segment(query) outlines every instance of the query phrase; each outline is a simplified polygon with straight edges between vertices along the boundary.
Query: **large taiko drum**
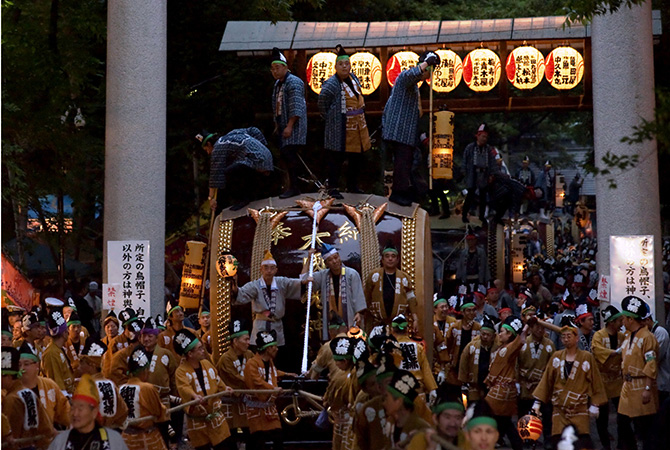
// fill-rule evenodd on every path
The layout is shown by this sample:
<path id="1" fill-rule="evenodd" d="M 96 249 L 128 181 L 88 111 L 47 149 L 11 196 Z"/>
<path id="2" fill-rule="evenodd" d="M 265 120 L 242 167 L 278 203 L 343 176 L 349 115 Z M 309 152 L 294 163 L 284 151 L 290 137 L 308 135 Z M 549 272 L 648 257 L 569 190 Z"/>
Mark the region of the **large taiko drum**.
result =
<path id="1" fill-rule="evenodd" d="M 247 210 L 238 211 L 225 210 L 214 220 L 210 266 L 210 306 L 212 317 L 213 356 L 216 361 L 227 348 L 228 325 L 232 314 L 251 319 L 250 305 L 231 306 L 231 279 L 220 276 L 216 269 L 218 258 L 232 253 L 239 263 L 237 270 L 238 286 L 260 277 L 260 263 L 266 250 L 270 250 L 278 265 L 278 276 L 298 277 L 309 249 L 313 220 L 310 216 L 314 199 L 319 198 L 319 194 L 306 194 L 290 199 L 270 198 L 250 203 Z M 390 241 L 400 252 L 400 268 L 411 277 L 419 305 L 420 336 L 430 336 L 432 316 L 432 255 L 429 222 L 426 211 L 417 206 L 403 207 L 387 201 L 386 197 L 363 194 L 344 194 L 344 200 L 323 199 L 322 204 L 326 206 L 318 214 L 317 241 L 333 245 L 337 248 L 344 264 L 358 271 L 364 284 L 367 274 L 380 266 L 380 249 Z M 301 353 L 306 310 L 306 294 L 302 301 L 287 301 L 285 315 L 283 319 L 287 348 L 293 348 Z M 310 315 L 310 345 L 318 347 L 321 343 L 322 325 L 319 296 L 317 291 L 313 296 L 314 306 Z M 325 268 L 321 257 L 316 257 L 314 270 Z"/>

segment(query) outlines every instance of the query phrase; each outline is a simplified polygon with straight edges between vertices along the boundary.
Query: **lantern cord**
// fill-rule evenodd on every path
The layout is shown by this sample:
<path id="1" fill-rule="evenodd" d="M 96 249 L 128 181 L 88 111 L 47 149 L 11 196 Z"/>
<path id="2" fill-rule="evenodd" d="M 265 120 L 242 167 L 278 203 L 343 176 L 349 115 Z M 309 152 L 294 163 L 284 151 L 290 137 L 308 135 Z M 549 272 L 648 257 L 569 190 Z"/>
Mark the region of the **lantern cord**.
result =
<path id="1" fill-rule="evenodd" d="M 307 363 L 308 347 L 309 331 L 310 313 L 313 284 L 313 272 L 314 252 L 310 252 L 309 271 L 308 275 L 307 298 L 307 302 L 306 317 L 304 335 L 303 351 L 301 369 L 301 373 L 304 374 L 307 372 Z M 321 203 L 318 201 L 313 204 L 313 220 L 312 233 L 310 247 L 313 251 L 315 249 L 317 229 L 317 213 L 322 207 Z"/>
<path id="2" fill-rule="evenodd" d="M 209 276 L 209 267 L 211 254 L 212 242 L 212 238 L 215 215 L 215 210 L 211 209 L 209 224 L 209 231 L 207 237 L 207 251 L 205 260 L 205 264 L 203 274 L 203 282 L 201 286 L 200 295 L 200 305 L 202 305 L 205 293 L 205 280 L 207 280 Z M 214 189 L 214 194 L 212 200 L 217 200 L 218 189 Z M 210 283 L 210 289 L 211 287 L 211 281 Z"/>
<path id="3" fill-rule="evenodd" d="M 431 82 L 429 88 L 429 142 L 428 161 L 429 189 L 432 190 L 433 188 L 432 154 L 433 146 L 433 100 L 434 72 L 434 68 L 431 72 Z"/>

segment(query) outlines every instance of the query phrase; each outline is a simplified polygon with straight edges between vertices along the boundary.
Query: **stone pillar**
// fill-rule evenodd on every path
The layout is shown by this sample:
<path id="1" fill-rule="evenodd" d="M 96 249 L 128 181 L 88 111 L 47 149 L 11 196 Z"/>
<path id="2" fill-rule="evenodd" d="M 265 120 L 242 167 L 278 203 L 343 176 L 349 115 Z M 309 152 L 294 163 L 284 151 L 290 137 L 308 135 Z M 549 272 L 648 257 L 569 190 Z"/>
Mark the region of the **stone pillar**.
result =
<path id="1" fill-rule="evenodd" d="M 107 282 L 107 242 L 111 240 L 150 240 L 150 253 L 151 315 L 164 314 L 165 209 L 166 161 L 166 90 L 167 0 L 115 0 L 108 2 L 106 119 L 104 213 L 103 280 Z"/>
<path id="2" fill-rule="evenodd" d="M 609 240 L 611 235 L 653 235 L 656 247 L 655 258 L 656 313 L 663 324 L 664 311 L 662 295 L 660 203 L 659 194 L 657 148 L 655 140 L 632 145 L 620 142 L 621 138 L 632 135 L 634 126 L 639 124 L 642 118 L 653 120 L 655 107 L 651 1 L 632 8 L 622 7 L 619 12 L 594 17 L 592 30 L 593 109 L 595 160 L 600 170 L 605 168 L 601 158 L 608 152 L 617 155 L 639 155 L 639 162 L 636 167 L 621 173 L 615 168 L 611 176 L 596 176 L 597 223 L 598 243 L 597 266 L 599 273 L 609 275 Z M 617 188 L 609 189 L 608 177 L 616 180 Z"/>

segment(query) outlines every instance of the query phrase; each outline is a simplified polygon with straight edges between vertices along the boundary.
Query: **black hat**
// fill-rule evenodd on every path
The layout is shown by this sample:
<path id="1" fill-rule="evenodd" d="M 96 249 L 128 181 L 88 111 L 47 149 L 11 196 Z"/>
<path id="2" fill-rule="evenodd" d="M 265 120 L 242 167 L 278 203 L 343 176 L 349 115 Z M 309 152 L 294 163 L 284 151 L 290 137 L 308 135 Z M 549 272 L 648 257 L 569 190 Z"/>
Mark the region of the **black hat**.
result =
<path id="1" fill-rule="evenodd" d="M 145 349 L 141 346 L 137 346 L 132 352 L 129 357 L 128 362 L 128 372 L 133 375 L 149 367 L 151 361 Z"/>
<path id="2" fill-rule="evenodd" d="M 591 306 L 585 301 L 580 301 L 577 305 L 576 309 L 575 310 L 576 315 L 576 319 L 578 322 L 588 317 L 593 317 L 592 310 Z"/>
<path id="3" fill-rule="evenodd" d="M 349 56 L 345 49 L 342 47 L 343 46 L 339 44 L 335 46 L 337 56 L 336 61 L 340 60 L 341 59 L 349 59 Z"/>
<path id="4" fill-rule="evenodd" d="M 67 324 L 64 317 L 61 309 L 53 309 L 50 314 L 47 321 L 48 332 L 51 337 L 55 337 L 60 335 L 67 330 Z"/>
<path id="5" fill-rule="evenodd" d="M 484 314 L 482 322 L 481 327 L 482 330 L 487 329 L 491 331 L 495 332 L 495 323 L 492 317 L 486 314 Z"/>
<path id="6" fill-rule="evenodd" d="M 156 317 L 156 323 L 158 327 L 160 330 L 164 330 L 166 329 L 164 320 L 160 314 L 159 313 Z"/>
<path id="7" fill-rule="evenodd" d="M 198 313 L 198 317 L 200 317 L 204 315 L 210 315 L 210 312 L 208 308 L 203 304 L 200 308 Z"/>
<path id="8" fill-rule="evenodd" d="M 437 60 L 436 64 L 434 65 L 438 66 L 442 63 L 441 62 L 439 55 L 433 51 L 427 50 L 419 57 L 418 63 L 420 64 L 425 61 L 431 56 L 435 56 Z"/>
<path id="9" fill-rule="evenodd" d="M 401 331 L 405 330 L 408 326 L 408 320 L 403 314 L 399 314 L 393 319 L 392 323 L 392 327 Z"/>
<path id="10" fill-rule="evenodd" d="M 356 365 L 356 373 L 359 386 L 362 385 L 365 380 L 371 375 L 376 374 L 377 368 L 371 364 L 367 358 L 365 359 L 361 359 L 357 360 Z"/>
<path id="11" fill-rule="evenodd" d="M 371 349 L 376 352 L 381 350 L 383 343 L 388 337 L 386 333 L 386 327 L 382 325 L 374 327 L 370 332 L 368 336 L 368 342 Z"/>
<path id="12" fill-rule="evenodd" d="M 605 323 L 609 323 L 609 322 L 618 318 L 622 316 L 622 313 L 613 305 L 608 305 L 607 307 L 602 310 L 601 314 L 603 319 Z"/>
<path id="13" fill-rule="evenodd" d="M 387 387 L 388 393 L 389 391 L 394 398 L 402 398 L 406 404 L 412 405 L 419 393 L 418 391 L 420 388 L 419 382 L 411 372 L 404 370 L 396 370 L 389 385 Z"/>
<path id="14" fill-rule="evenodd" d="M 561 304 L 565 307 L 571 309 L 575 308 L 575 300 L 571 293 L 566 289 L 561 299 Z"/>
<path id="15" fill-rule="evenodd" d="M 272 51 L 272 60 L 271 64 L 277 63 L 287 65 L 287 60 L 283 53 L 276 47 L 274 47 Z"/>
<path id="16" fill-rule="evenodd" d="M 135 334 L 139 334 L 142 332 L 143 326 L 143 322 L 141 319 L 137 318 L 135 319 L 137 320 L 133 320 L 128 323 L 127 322 L 126 329 L 127 329 L 135 333 Z"/>
<path id="17" fill-rule="evenodd" d="M 646 312 L 645 305 L 644 301 L 638 297 L 634 296 L 626 296 L 622 301 L 622 314 L 637 319 L 641 319 Z"/>
<path id="18" fill-rule="evenodd" d="M 353 339 L 346 337 L 338 337 L 331 340 L 329 345 L 335 361 L 349 359 L 353 359 Z"/>
<path id="19" fill-rule="evenodd" d="M 81 325 L 81 321 L 78 314 L 76 310 L 73 310 L 71 313 L 67 323 L 68 326 L 73 325 Z"/>
<path id="20" fill-rule="evenodd" d="M 108 347 L 101 341 L 91 336 L 89 336 L 86 340 L 83 347 L 81 355 L 82 358 L 90 358 L 92 362 L 99 365 L 105 352 L 106 352 Z"/>
<path id="21" fill-rule="evenodd" d="M 22 318 L 22 325 L 23 331 L 27 331 L 39 325 L 40 320 L 38 315 L 37 312 L 33 312 L 31 311 Z"/>
<path id="22" fill-rule="evenodd" d="M 241 336 L 250 334 L 248 324 L 246 320 L 242 318 L 238 319 L 235 319 L 230 322 L 229 329 L 229 333 L 228 338 L 233 339 Z"/>
<path id="23" fill-rule="evenodd" d="M 126 308 L 119 313 L 119 318 L 121 323 L 123 327 L 127 327 L 130 323 L 134 321 L 139 320 L 138 316 L 132 308 Z"/>
<path id="24" fill-rule="evenodd" d="M 385 245 L 382 251 L 382 256 L 386 253 L 394 253 L 397 255 L 399 254 L 398 250 L 395 246 L 391 240 L 388 240 Z"/>
<path id="25" fill-rule="evenodd" d="M 141 330 L 142 335 L 143 334 L 151 334 L 158 335 L 160 332 L 158 325 L 155 319 L 151 317 L 150 317 L 148 318 L 147 318 Z"/>
<path id="26" fill-rule="evenodd" d="M 382 354 L 379 360 L 379 364 L 376 371 L 376 375 L 378 379 L 387 377 L 392 375 L 397 369 L 394 358 L 391 354 Z"/>
<path id="27" fill-rule="evenodd" d="M 256 340 L 256 346 L 258 351 L 262 351 L 269 347 L 278 345 L 277 334 L 275 330 L 271 330 L 267 332 L 265 331 L 261 331 L 257 333 Z"/>
<path id="28" fill-rule="evenodd" d="M 363 359 L 369 359 L 369 350 L 367 344 L 365 340 L 361 338 L 351 338 L 353 346 L 352 354 L 355 361 Z"/>
<path id="29" fill-rule="evenodd" d="M 485 400 L 480 400 L 469 407 L 466 413 L 464 429 L 469 430 L 478 425 L 489 425 L 497 430 L 497 424 L 490 406 Z"/>
<path id="30" fill-rule="evenodd" d="M 178 331 L 175 336 L 173 340 L 175 350 L 178 355 L 183 356 L 185 355 L 195 347 L 199 341 L 196 335 L 189 331 L 189 330 L 185 328 Z"/>
<path id="31" fill-rule="evenodd" d="M 512 332 L 515 336 L 519 334 L 523 329 L 523 325 L 522 320 L 515 316 L 509 316 L 505 321 L 502 327 Z"/>
<path id="32" fill-rule="evenodd" d="M 1 350 L 2 354 L 2 360 L 1 375 L 11 375 L 17 378 L 20 372 L 19 365 L 19 351 L 13 347 L 7 346 L 3 346 Z"/>
<path id="33" fill-rule="evenodd" d="M 530 159 L 528 155 L 525 155 L 523 159 L 523 162 L 530 162 Z"/>
<path id="34" fill-rule="evenodd" d="M 201 141 L 201 146 L 204 148 L 207 143 L 216 138 L 216 133 L 212 133 L 208 131 L 204 130 L 203 129 L 202 133 L 197 134 L 195 137 L 200 143 Z"/>
<path id="35" fill-rule="evenodd" d="M 561 327 L 561 332 L 566 331 L 571 331 L 576 334 L 577 334 L 577 328 L 578 328 L 575 322 L 575 316 L 568 314 L 562 316 L 560 325 Z"/>
<path id="36" fill-rule="evenodd" d="M 178 299 L 174 299 L 172 300 L 168 300 L 166 307 L 166 312 L 168 319 L 171 315 L 173 311 L 174 312 L 176 309 L 181 308 L 183 312 L 183 308 L 184 307 L 180 306 Z"/>
<path id="37" fill-rule="evenodd" d="M 478 134 L 484 132 L 488 133 L 489 132 L 489 128 L 487 124 L 485 123 L 481 123 L 478 128 L 477 133 Z"/>
<path id="38" fill-rule="evenodd" d="M 435 405 L 432 409 L 432 412 L 437 415 L 446 410 L 454 410 L 464 412 L 465 408 L 462 401 L 462 394 L 460 389 L 451 387 L 446 387 L 444 394 L 442 395 L 436 400 Z"/>

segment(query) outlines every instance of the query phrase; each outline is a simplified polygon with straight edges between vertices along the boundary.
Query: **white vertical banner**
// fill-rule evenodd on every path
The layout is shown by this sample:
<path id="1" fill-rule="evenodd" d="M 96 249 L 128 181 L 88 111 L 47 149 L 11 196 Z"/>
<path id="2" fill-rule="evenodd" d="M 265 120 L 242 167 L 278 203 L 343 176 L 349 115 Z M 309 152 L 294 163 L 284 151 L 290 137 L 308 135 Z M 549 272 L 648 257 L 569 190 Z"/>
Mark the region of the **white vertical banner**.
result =
<path id="1" fill-rule="evenodd" d="M 621 300 L 630 295 L 638 297 L 645 301 L 650 307 L 655 318 L 654 246 L 653 235 L 641 235 L 637 236 L 610 236 L 610 295 L 611 303 L 621 310 Z"/>
<path id="2" fill-rule="evenodd" d="M 108 267 L 108 284 L 120 284 L 120 291 L 116 294 L 115 311 L 119 311 L 128 307 L 134 309 L 138 316 L 147 316 L 151 315 L 150 306 L 150 247 L 149 240 L 131 240 L 127 241 L 108 241 L 107 263 Z"/>

